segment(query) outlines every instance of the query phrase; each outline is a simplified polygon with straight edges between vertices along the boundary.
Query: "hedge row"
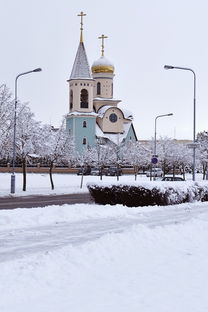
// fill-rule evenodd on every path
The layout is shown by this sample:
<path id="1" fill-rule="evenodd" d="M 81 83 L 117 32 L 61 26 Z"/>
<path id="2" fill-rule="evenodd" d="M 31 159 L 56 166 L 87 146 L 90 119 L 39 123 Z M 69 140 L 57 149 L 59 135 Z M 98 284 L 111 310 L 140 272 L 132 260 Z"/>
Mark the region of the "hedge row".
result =
<path id="1" fill-rule="evenodd" d="M 177 182 L 177 185 L 163 185 L 163 187 L 155 185 L 152 188 L 152 184 L 143 186 L 144 185 L 132 185 L 118 184 L 112 185 L 92 184 L 88 184 L 88 188 L 91 195 L 94 199 L 96 203 L 104 205 L 107 204 L 113 205 L 120 204 L 130 207 L 147 206 L 160 205 L 158 206 L 178 204 L 187 202 L 198 201 L 208 201 L 208 184 L 189 183 L 185 188 L 183 182 Z M 180 189 L 179 183 L 182 185 Z"/>

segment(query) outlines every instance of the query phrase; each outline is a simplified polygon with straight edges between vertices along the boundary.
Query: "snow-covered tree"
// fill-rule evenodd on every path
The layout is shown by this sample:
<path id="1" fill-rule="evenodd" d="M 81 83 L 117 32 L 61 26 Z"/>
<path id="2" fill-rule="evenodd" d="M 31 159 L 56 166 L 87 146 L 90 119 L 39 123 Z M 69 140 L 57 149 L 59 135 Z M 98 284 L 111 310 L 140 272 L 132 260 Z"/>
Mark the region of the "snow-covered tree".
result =
<path id="1" fill-rule="evenodd" d="M 11 93 L 5 84 L 1 84 L 3 85 L 0 85 L 0 160 L 4 159 L 9 160 L 9 155 L 11 155 L 12 145 L 13 124 L 14 114 L 14 103 L 12 99 L 12 95 Z"/>
<path id="2" fill-rule="evenodd" d="M 168 173 L 170 170 L 173 171 L 173 175 L 175 175 L 175 173 L 176 169 L 180 169 L 181 173 L 185 176 L 185 168 L 191 166 L 192 157 L 191 156 L 191 151 L 187 147 L 185 144 L 178 143 L 176 140 L 165 137 L 161 137 L 157 144 L 157 150 L 159 162 L 163 170 L 164 174 Z"/>
<path id="3" fill-rule="evenodd" d="M 100 172 L 100 178 L 102 181 L 102 177 L 104 172 L 104 168 L 110 165 L 111 164 L 115 164 L 117 159 L 117 150 L 114 148 L 109 144 L 101 144 L 99 141 L 96 146 L 97 158 L 97 162 Z"/>
<path id="4" fill-rule="evenodd" d="M 200 148 L 199 150 L 200 154 L 199 159 L 202 166 L 203 174 L 203 179 L 205 179 L 206 174 L 208 170 L 208 131 L 204 131 L 197 134 L 197 140 L 200 144 Z"/>
<path id="5" fill-rule="evenodd" d="M 137 179 L 137 175 L 139 170 L 142 170 L 147 167 L 150 161 L 151 153 L 149 146 L 146 146 L 141 143 L 137 142 L 131 142 L 129 141 L 123 146 L 121 152 L 123 160 L 123 163 L 131 165 L 134 168 L 135 180 Z"/>
<path id="6" fill-rule="evenodd" d="M 81 179 L 80 188 L 82 188 L 83 184 L 84 172 L 89 169 L 90 171 L 91 166 L 96 165 L 98 162 L 98 157 L 96 148 L 93 148 L 86 146 L 82 152 L 83 153 L 78 154 L 77 157 L 77 161 L 80 166 L 81 166 L 82 170 Z"/>
<path id="7" fill-rule="evenodd" d="M 41 134 L 41 126 L 40 122 L 35 121 L 34 116 L 30 109 L 28 105 L 24 104 L 25 105 L 18 104 L 17 114 L 16 137 L 16 160 L 22 165 L 23 179 L 23 191 L 26 191 L 26 169 L 28 156 L 39 152 L 41 145 L 41 140 L 40 142 Z"/>
<path id="8" fill-rule="evenodd" d="M 69 164 L 69 162 L 73 160 L 72 159 L 74 154 L 74 145 L 71 138 L 66 130 L 64 121 L 63 121 L 59 129 L 54 129 L 53 127 L 49 126 L 44 126 L 42 130 L 41 139 L 42 144 L 40 150 L 40 154 L 46 161 L 49 165 L 49 172 L 51 187 L 53 191 L 54 188 L 54 184 L 52 175 L 53 171 L 54 165 L 59 164 Z"/>

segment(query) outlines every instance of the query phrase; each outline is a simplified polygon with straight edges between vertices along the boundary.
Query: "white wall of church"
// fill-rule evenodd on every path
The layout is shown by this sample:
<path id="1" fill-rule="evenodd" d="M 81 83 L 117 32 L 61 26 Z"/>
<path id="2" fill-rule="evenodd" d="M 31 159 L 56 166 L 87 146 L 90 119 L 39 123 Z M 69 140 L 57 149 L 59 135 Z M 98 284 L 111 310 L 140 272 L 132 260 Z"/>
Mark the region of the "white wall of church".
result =
<path id="1" fill-rule="evenodd" d="M 94 73 L 93 76 L 94 80 L 95 78 L 94 89 L 94 97 L 109 98 L 109 99 L 113 98 L 113 80 L 114 74 L 110 73 Z M 101 91 L 99 95 L 97 92 L 97 83 L 100 83 L 101 86 L 100 91 Z"/>
<path id="2" fill-rule="evenodd" d="M 113 96 L 113 85 L 112 87 L 113 82 L 112 79 L 96 79 L 94 86 L 94 97 L 109 98 L 110 100 Z M 100 83 L 100 94 L 97 93 L 97 83 Z"/>
<path id="3" fill-rule="evenodd" d="M 109 108 L 105 113 L 102 119 L 99 118 L 99 124 L 103 132 L 116 133 L 122 133 L 123 131 L 123 124 L 124 120 L 122 112 L 119 109 L 115 108 Z M 110 121 L 110 115 L 113 114 L 113 113 L 117 115 L 117 121 L 115 122 Z"/>

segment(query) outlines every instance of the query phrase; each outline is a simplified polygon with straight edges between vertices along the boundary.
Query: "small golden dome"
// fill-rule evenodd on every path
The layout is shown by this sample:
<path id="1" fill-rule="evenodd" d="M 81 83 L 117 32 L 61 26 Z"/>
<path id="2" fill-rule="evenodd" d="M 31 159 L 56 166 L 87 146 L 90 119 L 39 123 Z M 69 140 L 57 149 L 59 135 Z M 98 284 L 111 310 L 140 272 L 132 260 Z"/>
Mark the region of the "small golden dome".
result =
<path id="1" fill-rule="evenodd" d="M 98 60 L 94 62 L 91 68 L 93 74 L 94 73 L 114 73 L 114 67 L 112 63 L 103 56 L 101 56 Z"/>

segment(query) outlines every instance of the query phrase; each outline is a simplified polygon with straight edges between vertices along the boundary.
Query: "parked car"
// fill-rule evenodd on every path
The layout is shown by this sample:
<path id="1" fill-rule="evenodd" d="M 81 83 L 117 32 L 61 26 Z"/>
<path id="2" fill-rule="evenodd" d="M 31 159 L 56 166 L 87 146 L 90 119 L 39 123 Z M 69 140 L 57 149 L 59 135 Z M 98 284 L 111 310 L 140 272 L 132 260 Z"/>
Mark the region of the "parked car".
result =
<path id="1" fill-rule="evenodd" d="M 163 177 L 162 181 L 185 181 L 183 178 L 174 176 L 167 176 Z"/>
<path id="2" fill-rule="evenodd" d="M 90 176 L 91 175 L 95 176 L 99 176 L 100 175 L 100 171 L 99 168 L 91 168 Z"/>
<path id="3" fill-rule="evenodd" d="M 161 168 L 154 168 L 153 166 L 152 171 L 147 171 L 146 176 L 148 177 L 152 176 L 153 177 L 162 177 L 163 176 L 163 172 Z"/>
<path id="4" fill-rule="evenodd" d="M 81 167 L 77 173 L 77 175 L 90 175 L 91 171 L 91 167 L 87 166 L 89 167 Z"/>
<path id="5" fill-rule="evenodd" d="M 105 170 L 105 175 L 110 176 L 118 176 L 116 175 L 120 176 L 122 175 L 122 171 L 121 168 L 115 167 L 110 167 Z"/>

